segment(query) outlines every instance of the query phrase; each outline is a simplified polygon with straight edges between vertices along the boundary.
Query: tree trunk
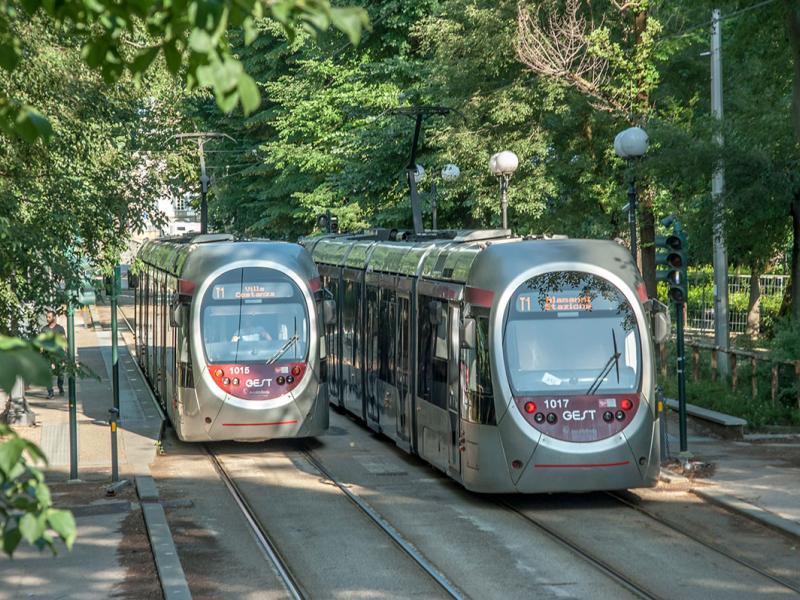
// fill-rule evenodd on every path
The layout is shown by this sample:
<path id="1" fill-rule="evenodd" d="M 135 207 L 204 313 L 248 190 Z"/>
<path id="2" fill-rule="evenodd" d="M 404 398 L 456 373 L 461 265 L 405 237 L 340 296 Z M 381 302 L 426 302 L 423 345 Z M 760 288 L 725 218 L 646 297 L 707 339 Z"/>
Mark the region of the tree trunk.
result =
<path id="1" fill-rule="evenodd" d="M 641 271 L 649 297 L 653 298 L 657 297 L 656 264 L 655 253 L 656 255 L 655 242 L 656 229 L 652 201 L 652 196 L 646 191 L 642 196 L 640 206 L 640 216 L 639 249 L 641 260 Z"/>
<path id="2" fill-rule="evenodd" d="M 748 307 L 746 329 L 746 335 L 753 337 L 757 337 L 760 331 L 760 302 L 761 298 L 760 277 L 760 270 L 757 266 L 751 265 L 750 286 Z"/>
<path id="3" fill-rule="evenodd" d="M 791 315 L 794 320 L 800 318 L 800 304 L 797 300 L 800 296 L 800 197 L 796 192 L 792 202 L 791 210 L 792 222 L 792 237 L 793 241 L 792 245 L 790 298 L 791 302 Z"/>
<path id="4" fill-rule="evenodd" d="M 800 0 L 784 0 L 786 10 L 787 31 L 790 44 L 794 68 L 794 75 L 791 106 L 791 114 L 796 142 L 800 142 Z M 791 292 L 791 300 L 792 304 L 791 313 L 793 319 L 798 319 L 800 315 L 800 267 L 798 261 L 798 254 L 800 250 L 800 199 L 798 195 L 800 191 L 795 191 L 791 206 L 793 241 L 792 247 Z"/>

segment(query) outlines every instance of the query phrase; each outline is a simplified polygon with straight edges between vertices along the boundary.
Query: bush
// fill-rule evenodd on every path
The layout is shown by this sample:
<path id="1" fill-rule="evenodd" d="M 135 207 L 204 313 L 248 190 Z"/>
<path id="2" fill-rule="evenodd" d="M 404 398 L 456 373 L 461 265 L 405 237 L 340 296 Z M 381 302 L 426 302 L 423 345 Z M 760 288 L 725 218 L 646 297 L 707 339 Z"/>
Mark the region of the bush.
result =
<path id="1" fill-rule="evenodd" d="M 795 426 L 800 425 L 800 410 L 797 405 L 798 384 L 792 365 L 780 365 L 778 371 L 778 387 L 774 403 L 771 396 L 771 371 L 773 363 L 766 361 L 756 361 L 757 395 L 753 399 L 751 390 L 752 368 L 749 361 L 739 363 L 737 368 L 738 384 L 735 392 L 731 389 L 730 382 L 712 381 L 710 351 L 700 350 L 697 372 L 698 380 L 694 381 L 695 370 L 691 348 L 687 346 L 686 367 L 686 390 L 688 402 L 706 408 L 746 419 L 752 429 L 769 425 Z M 669 376 L 660 378 L 659 382 L 667 396 L 677 399 L 677 377 L 675 373 L 675 347 L 673 342 L 669 347 L 667 362 Z M 800 327 L 794 327 L 797 337 L 793 338 L 796 350 L 800 351 Z"/>

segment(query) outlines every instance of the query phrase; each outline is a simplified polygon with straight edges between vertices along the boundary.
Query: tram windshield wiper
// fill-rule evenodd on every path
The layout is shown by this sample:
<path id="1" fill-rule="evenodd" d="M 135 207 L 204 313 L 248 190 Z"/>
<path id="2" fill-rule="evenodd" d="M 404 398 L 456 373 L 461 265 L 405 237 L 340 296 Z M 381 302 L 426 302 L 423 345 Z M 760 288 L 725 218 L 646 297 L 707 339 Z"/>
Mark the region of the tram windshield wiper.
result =
<path id="1" fill-rule="evenodd" d="M 279 349 L 275 353 L 266 363 L 268 365 L 273 363 L 285 353 L 293 344 L 297 342 L 299 338 L 297 334 L 295 334 Z"/>
<path id="2" fill-rule="evenodd" d="M 617 381 L 619 384 L 619 358 L 621 355 L 618 350 L 614 329 L 611 330 L 612 335 L 613 353 L 606 363 L 602 370 L 587 391 L 586 395 L 593 395 L 599 388 L 607 374 L 609 373 L 612 366 L 615 365 Z"/>

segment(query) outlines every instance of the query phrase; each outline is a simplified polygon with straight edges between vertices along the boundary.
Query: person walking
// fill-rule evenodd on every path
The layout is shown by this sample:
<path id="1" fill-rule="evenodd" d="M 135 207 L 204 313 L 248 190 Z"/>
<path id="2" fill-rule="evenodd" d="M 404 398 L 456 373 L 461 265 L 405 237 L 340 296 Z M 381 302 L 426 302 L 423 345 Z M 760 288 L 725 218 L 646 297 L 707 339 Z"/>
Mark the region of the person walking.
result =
<path id="1" fill-rule="evenodd" d="M 66 333 L 63 327 L 57 323 L 57 316 L 55 310 L 48 310 L 46 314 L 47 323 L 43 327 L 41 331 L 45 333 L 61 334 L 66 340 Z M 64 396 L 64 386 L 63 365 L 59 364 L 53 364 L 52 367 L 57 379 L 57 384 L 60 395 Z M 52 379 L 48 390 L 48 398 L 53 398 L 54 394 L 52 386 Z"/>

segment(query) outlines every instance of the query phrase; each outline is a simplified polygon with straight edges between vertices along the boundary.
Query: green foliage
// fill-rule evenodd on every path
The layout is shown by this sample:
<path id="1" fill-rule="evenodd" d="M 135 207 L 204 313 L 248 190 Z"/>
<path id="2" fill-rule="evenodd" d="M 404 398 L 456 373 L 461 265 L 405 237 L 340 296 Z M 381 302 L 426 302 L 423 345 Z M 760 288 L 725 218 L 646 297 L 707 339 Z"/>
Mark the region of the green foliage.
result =
<path id="1" fill-rule="evenodd" d="M 786 318 L 778 319 L 775 324 L 773 337 L 770 343 L 770 349 L 775 357 L 784 360 L 800 360 L 800 321 Z"/>
<path id="2" fill-rule="evenodd" d="M 63 337 L 47 333 L 41 333 L 33 340 L 29 342 L 22 339 L 0 335 L 0 390 L 5 390 L 9 395 L 18 377 L 22 378 L 28 385 L 48 385 L 52 380 L 50 362 L 63 362 L 65 341 Z"/>
<path id="3" fill-rule="evenodd" d="M 775 400 L 772 399 L 771 387 L 773 362 L 769 360 L 760 360 L 756 362 L 757 395 L 753 398 L 751 385 L 752 367 L 749 360 L 740 355 L 737 370 L 738 382 L 736 391 L 732 390 L 730 381 L 713 381 L 709 350 L 699 350 L 698 381 L 694 381 L 694 364 L 691 348 L 687 345 L 686 368 L 686 385 L 687 401 L 693 404 L 746 419 L 750 428 L 774 425 L 800 425 L 800 410 L 797 403 L 799 389 L 792 365 L 778 364 L 778 384 Z M 677 377 L 674 370 L 675 360 L 675 343 L 668 347 L 668 376 L 659 380 L 667 396 L 677 398 Z M 783 358 L 779 351 L 763 356 L 779 360 Z"/>
<path id="4" fill-rule="evenodd" d="M 331 6 L 329 0 L 283 0 L 265 3 L 258 0 L 228 0 L 221 2 L 183 1 L 162 3 L 153 0 L 117 1 L 107 0 L 66 0 L 56 3 L 39 0 L 1 0 L 0 5 L 0 68 L 8 73 L 30 68 L 25 58 L 23 36 L 19 30 L 20 23 L 41 15 L 57 29 L 75 36 L 81 41 L 81 57 L 85 65 L 100 72 L 106 84 L 116 83 L 126 74 L 140 78 L 161 55 L 170 73 L 182 78 L 190 89 L 206 87 L 212 90 L 221 109 L 228 112 L 240 103 L 246 114 L 252 112 L 259 105 L 259 94 L 254 82 L 231 51 L 227 34 L 230 29 L 243 29 L 248 45 L 257 37 L 256 21 L 267 17 L 280 25 L 290 38 L 301 32 L 316 34 L 332 27 L 345 33 L 352 44 L 356 44 L 368 23 L 366 13 L 358 8 Z M 50 127 L 45 118 L 4 88 L 0 95 L 0 131 L 30 141 L 50 137 Z"/>
<path id="5" fill-rule="evenodd" d="M 0 542 L 3 552 L 11 557 L 22 540 L 40 549 L 49 548 L 55 555 L 59 539 L 70 549 L 77 535 L 75 520 L 69 511 L 53 508 L 50 492 L 36 463 L 46 463 L 46 458 L 36 445 L 20 437 L 6 425 L 0 425 Z"/>
<path id="6" fill-rule="evenodd" d="M 0 424 L 0 544 L 4 553 L 11 556 L 20 542 L 24 541 L 40 549 L 49 548 L 55 553 L 57 539 L 61 539 L 69 550 L 76 537 L 75 521 L 70 512 L 53 508 L 49 490 L 39 469 L 35 466 L 37 462 L 46 462 L 46 458 L 36 445 L 21 438 L 7 426 Z M 0 388 L 9 395 L 18 377 L 28 384 L 47 385 L 52 381 L 50 368 L 51 360 L 56 361 L 63 359 L 64 338 L 51 334 L 41 334 L 30 342 L 0 335 Z"/>

